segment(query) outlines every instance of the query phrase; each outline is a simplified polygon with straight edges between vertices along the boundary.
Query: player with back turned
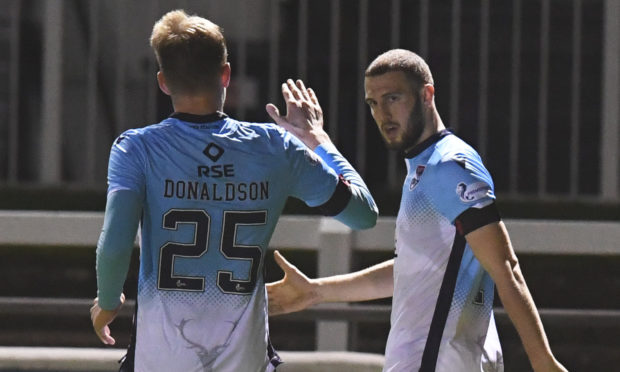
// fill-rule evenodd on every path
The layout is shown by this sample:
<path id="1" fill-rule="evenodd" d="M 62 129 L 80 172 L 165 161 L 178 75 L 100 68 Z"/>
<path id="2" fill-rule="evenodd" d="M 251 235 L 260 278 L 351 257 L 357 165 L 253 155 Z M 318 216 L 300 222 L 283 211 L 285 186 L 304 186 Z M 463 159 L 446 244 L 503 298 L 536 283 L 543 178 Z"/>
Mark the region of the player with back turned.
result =
<path id="1" fill-rule="evenodd" d="M 120 371 L 231 371 L 257 372 L 272 371 L 281 361 L 269 343 L 265 284 L 262 276 L 265 251 L 288 196 L 296 197 L 353 228 L 368 228 L 375 224 L 378 211 L 367 187 L 353 168 L 338 152 L 323 129 L 322 112 L 314 93 L 300 82 L 287 81 L 282 88 L 288 114 L 282 117 L 274 105 L 268 105 L 267 110 L 282 125 L 249 123 L 232 119 L 222 112 L 231 73 L 224 38 L 220 28 L 208 20 L 177 10 L 164 15 L 155 25 L 150 40 L 160 68 L 157 78 L 161 90 L 171 97 L 174 113 L 160 123 L 122 133 L 112 146 L 108 171 L 108 193 L 104 224 L 97 248 L 97 273 L 98 295 L 90 312 L 94 329 L 103 344 L 114 344 L 109 327 L 124 300 L 122 293 L 137 228 L 140 227 L 140 271 L 132 341 Z"/>
<path id="2" fill-rule="evenodd" d="M 493 315 L 494 285 L 497 290 L 505 309 L 516 328 L 535 372 L 560 372 L 566 370 L 553 356 L 535 305 L 523 277 L 509 238 L 496 206 L 493 182 L 476 151 L 445 128 L 435 106 L 433 77 L 427 63 L 413 52 L 396 48 L 378 56 L 368 67 L 365 74 L 365 98 L 380 132 L 388 147 L 403 153 L 407 169 L 396 223 L 395 242 L 395 258 L 355 273 L 310 280 L 276 252 L 276 260 L 286 273 L 283 280 L 268 285 L 270 315 L 300 310 L 317 302 L 362 301 L 393 296 L 390 331 L 386 346 L 384 371 L 397 372 L 475 372 L 499 372 L 504 370 L 503 359 Z"/>

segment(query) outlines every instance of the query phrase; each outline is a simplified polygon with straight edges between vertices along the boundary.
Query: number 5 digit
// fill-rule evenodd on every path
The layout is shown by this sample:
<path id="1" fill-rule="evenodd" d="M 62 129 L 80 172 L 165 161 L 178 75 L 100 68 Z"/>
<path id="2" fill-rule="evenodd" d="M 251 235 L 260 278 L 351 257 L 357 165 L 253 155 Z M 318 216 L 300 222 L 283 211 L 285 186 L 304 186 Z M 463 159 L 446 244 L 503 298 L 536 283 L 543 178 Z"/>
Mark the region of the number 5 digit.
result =
<path id="1" fill-rule="evenodd" d="M 248 294 L 252 292 L 257 280 L 258 268 L 261 261 L 262 253 L 260 246 L 246 245 L 241 245 L 236 243 L 237 226 L 242 225 L 261 225 L 266 223 L 267 211 L 226 211 L 224 213 L 221 244 L 220 249 L 223 254 L 227 259 L 238 260 L 246 260 L 250 261 L 250 277 L 246 280 L 235 280 L 231 271 L 219 270 L 218 275 L 217 284 L 222 292 L 235 294 Z"/>

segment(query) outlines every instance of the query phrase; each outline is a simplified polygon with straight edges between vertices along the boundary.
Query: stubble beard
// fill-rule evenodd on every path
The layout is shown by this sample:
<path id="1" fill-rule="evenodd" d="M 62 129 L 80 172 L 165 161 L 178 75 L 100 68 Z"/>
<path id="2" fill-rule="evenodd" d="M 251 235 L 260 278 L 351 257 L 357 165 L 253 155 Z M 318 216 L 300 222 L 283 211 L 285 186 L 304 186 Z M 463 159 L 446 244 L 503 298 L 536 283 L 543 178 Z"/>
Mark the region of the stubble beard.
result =
<path id="1" fill-rule="evenodd" d="M 418 102 L 413 109 L 407 121 L 405 131 L 400 141 L 396 141 L 391 143 L 384 137 L 383 138 L 387 148 L 395 151 L 402 152 L 416 145 L 419 141 L 422 135 L 425 125 L 425 120 L 422 111 L 422 106 Z"/>

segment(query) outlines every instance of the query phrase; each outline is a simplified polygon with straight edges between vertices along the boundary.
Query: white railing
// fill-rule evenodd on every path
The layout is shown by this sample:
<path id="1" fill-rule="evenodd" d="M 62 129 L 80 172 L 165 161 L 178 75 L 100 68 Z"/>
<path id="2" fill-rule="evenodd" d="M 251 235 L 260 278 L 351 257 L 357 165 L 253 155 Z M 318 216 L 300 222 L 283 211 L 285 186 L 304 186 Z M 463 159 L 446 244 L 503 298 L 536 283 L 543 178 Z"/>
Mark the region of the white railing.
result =
<path id="1" fill-rule="evenodd" d="M 270 249 L 306 249 L 318 251 L 319 256 L 324 255 L 326 272 L 318 275 L 324 275 L 338 270 L 347 271 L 349 267 L 333 261 L 328 255 L 346 256 L 355 251 L 390 251 L 394 249 L 395 217 L 380 217 L 375 227 L 367 230 L 354 231 L 334 219 L 325 217 L 286 215 L 280 218 L 270 244 Z M 525 220 L 509 219 L 505 222 L 517 253 L 535 254 L 592 255 L 620 255 L 620 221 L 579 221 Z M 0 245 L 25 245 L 76 246 L 92 248 L 96 245 L 103 222 L 103 212 L 39 211 L 0 211 Z"/>
<path id="2" fill-rule="evenodd" d="M 316 251 L 318 256 L 318 276 L 324 276 L 350 272 L 352 255 L 360 251 L 393 251 L 395 218 L 379 218 L 376 226 L 370 230 L 354 231 L 331 218 L 303 216 L 282 216 L 276 228 L 268 249 L 302 249 Z M 506 224 L 517 254 L 597 255 L 620 256 L 620 222 L 507 220 Z M 70 212 L 0 211 L 0 245 L 48 245 L 52 250 L 54 246 L 74 246 L 94 250 L 103 221 L 103 214 L 95 212 Z M 349 324 L 347 318 L 331 319 L 317 319 L 317 350 L 348 350 Z M 57 306 L 82 306 L 79 299 L 74 305 L 61 301 Z M 353 311 L 366 311 L 362 308 Z M 385 313 L 385 309 L 376 310 Z"/>

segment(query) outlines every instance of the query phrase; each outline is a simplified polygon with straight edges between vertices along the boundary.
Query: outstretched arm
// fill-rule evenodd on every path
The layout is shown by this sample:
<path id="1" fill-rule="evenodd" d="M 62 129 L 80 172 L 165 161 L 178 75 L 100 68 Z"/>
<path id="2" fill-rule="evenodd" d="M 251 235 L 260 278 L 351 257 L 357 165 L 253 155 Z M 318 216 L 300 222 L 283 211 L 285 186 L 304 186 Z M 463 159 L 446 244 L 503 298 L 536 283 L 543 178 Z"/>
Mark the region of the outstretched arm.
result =
<path id="1" fill-rule="evenodd" d="M 466 235 L 466 239 L 479 261 L 493 279 L 496 285 L 498 293 L 506 311 L 520 336 L 526 352 L 533 367 L 536 372 L 549 371 L 559 372 L 567 370 L 553 357 L 540 317 L 520 269 L 518 261 L 511 244 L 504 225 L 501 221 L 488 224 L 473 231 Z"/>
<path id="2" fill-rule="evenodd" d="M 277 250 L 274 254 L 275 260 L 284 272 L 284 278 L 279 281 L 267 284 L 269 315 L 275 315 L 299 311 L 316 304 L 328 302 L 348 302 L 363 301 L 389 297 L 393 295 L 393 260 L 389 260 L 357 272 L 315 279 L 310 279 L 284 258 Z"/>

